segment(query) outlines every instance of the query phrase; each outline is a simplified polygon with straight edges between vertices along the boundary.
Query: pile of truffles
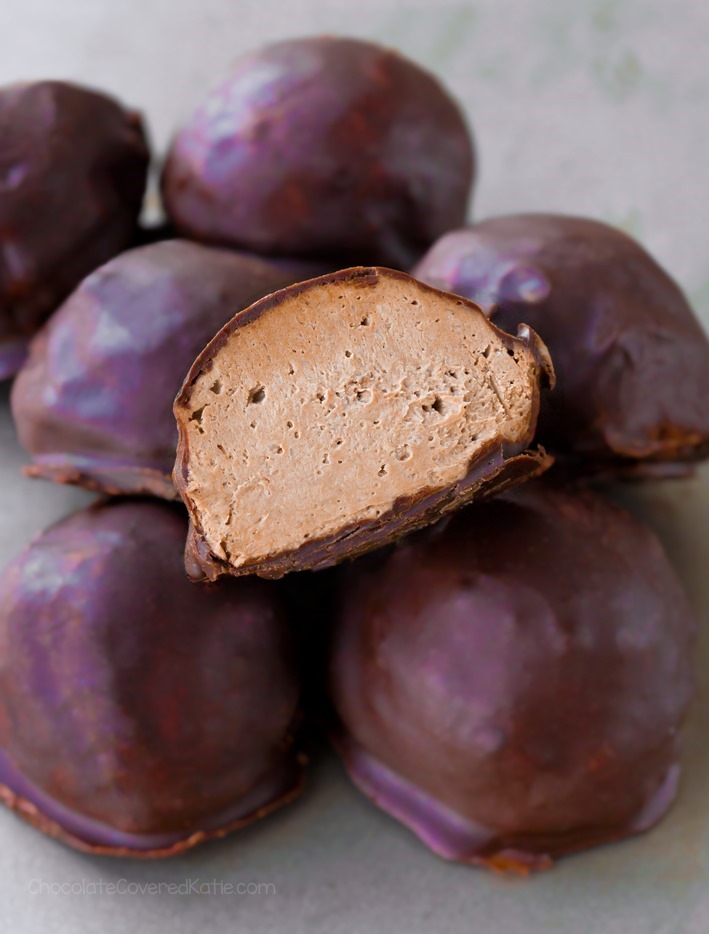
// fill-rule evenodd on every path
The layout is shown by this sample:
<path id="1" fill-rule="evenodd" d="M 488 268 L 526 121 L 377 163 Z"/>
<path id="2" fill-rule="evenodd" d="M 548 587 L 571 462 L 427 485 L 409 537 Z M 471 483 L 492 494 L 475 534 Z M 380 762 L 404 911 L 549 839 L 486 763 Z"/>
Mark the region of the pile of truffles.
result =
<path id="1" fill-rule="evenodd" d="M 691 654 L 696 622 L 681 586 L 653 532 L 603 496 L 606 479 L 679 476 L 709 455 L 709 342 L 678 286 L 642 247 L 621 232 L 592 219 L 530 214 L 466 223 L 477 158 L 463 113 L 435 77 L 393 51 L 357 39 L 316 38 L 278 43 L 243 59 L 174 137 L 161 174 L 166 223 L 158 230 L 141 229 L 139 218 L 150 158 L 140 117 L 103 94 L 56 81 L 0 89 L 0 376 L 13 377 L 11 408 L 31 476 L 98 490 L 103 498 L 43 532 L 0 578 L 0 799 L 41 831 L 82 850 L 111 855 L 167 856 L 232 831 L 295 799 L 307 770 L 304 741 L 309 728 L 324 729 L 356 786 L 442 857 L 511 872 L 542 868 L 561 855 L 649 829 L 666 813 L 679 789 L 681 730 L 693 693 Z"/>

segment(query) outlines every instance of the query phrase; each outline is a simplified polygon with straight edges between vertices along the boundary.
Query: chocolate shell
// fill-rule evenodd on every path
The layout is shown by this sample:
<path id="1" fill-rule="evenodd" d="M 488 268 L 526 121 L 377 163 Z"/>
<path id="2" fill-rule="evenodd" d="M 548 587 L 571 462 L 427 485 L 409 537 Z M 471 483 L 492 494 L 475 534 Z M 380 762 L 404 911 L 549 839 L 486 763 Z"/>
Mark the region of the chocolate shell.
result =
<path id="1" fill-rule="evenodd" d="M 145 188 L 149 154 L 139 114 L 125 110 L 111 98 L 88 89 L 55 80 L 13 85 L 0 89 L 0 227 L 3 235 L 0 253 L 0 379 L 15 374 L 24 360 L 28 339 L 86 275 L 132 243 Z"/>
<path id="2" fill-rule="evenodd" d="M 444 236 L 419 263 L 414 273 L 424 281 L 475 300 L 499 327 L 513 333 L 521 321 L 533 327 L 547 344 L 557 373 L 557 389 L 542 400 L 538 437 L 561 461 L 580 471 L 656 475 L 677 473 L 678 466 L 709 457 L 709 341 L 678 286 L 637 242 L 616 229 L 589 219 L 533 214 L 495 218 Z"/>
<path id="3" fill-rule="evenodd" d="M 268 261 L 248 255 L 172 239 L 126 252 L 96 271 L 80 285 L 32 343 L 29 359 L 12 388 L 12 407 L 20 441 L 33 458 L 26 472 L 33 476 L 90 487 L 110 493 L 148 493 L 167 498 L 177 498 L 171 477 L 177 443 L 177 431 L 172 411 L 173 400 L 197 354 L 236 311 L 264 295 L 311 273 L 312 264 Z"/>
<path id="4" fill-rule="evenodd" d="M 534 436 L 541 383 L 552 376 L 545 348 L 526 327 L 514 338 L 496 329 L 472 303 L 421 284 L 404 273 L 360 266 L 295 285 L 262 300 L 235 316 L 198 357 L 174 405 L 180 436 L 174 481 L 190 512 L 192 526 L 187 548 L 187 570 L 193 578 L 251 574 L 274 578 L 294 570 L 323 568 L 383 544 L 467 502 L 541 472 L 551 462 L 543 451 L 527 449 Z"/>
<path id="5" fill-rule="evenodd" d="M 288 623 L 274 587 L 259 581 L 233 581 L 197 588 L 185 579 L 182 555 L 186 525 L 181 508 L 155 501 L 118 500 L 76 513 L 43 533 L 7 568 L 0 581 L 0 800 L 41 831 L 81 850 L 118 856 L 155 857 L 177 854 L 209 838 L 220 837 L 290 801 L 300 789 L 301 768 L 294 743 L 299 701 L 299 677 L 294 665 Z"/>
<path id="6" fill-rule="evenodd" d="M 406 269 L 444 232 L 464 222 L 474 174 L 474 156 L 471 138 L 460 110 L 435 77 L 395 52 L 361 40 L 338 38 L 305 38 L 276 43 L 239 61 L 229 78 L 208 97 L 174 139 L 164 170 L 162 188 L 166 211 L 182 235 L 197 240 L 232 245 L 264 254 L 345 258 L 348 263 L 380 263 Z"/>
<path id="7" fill-rule="evenodd" d="M 379 806 L 413 830 L 427 846 L 444 858 L 510 871 L 543 868 L 558 856 L 649 829 L 664 815 L 675 797 L 679 776 L 680 729 L 692 694 L 690 651 L 695 623 L 681 586 L 652 531 L 596 494 L 564 492 L 535 483 L 473 508 L 401 543 L 384 560 L 364 559 L 345 570 L 331 661 L 331 694 L 337 714 L 336 745 L 354 782 Z"/>

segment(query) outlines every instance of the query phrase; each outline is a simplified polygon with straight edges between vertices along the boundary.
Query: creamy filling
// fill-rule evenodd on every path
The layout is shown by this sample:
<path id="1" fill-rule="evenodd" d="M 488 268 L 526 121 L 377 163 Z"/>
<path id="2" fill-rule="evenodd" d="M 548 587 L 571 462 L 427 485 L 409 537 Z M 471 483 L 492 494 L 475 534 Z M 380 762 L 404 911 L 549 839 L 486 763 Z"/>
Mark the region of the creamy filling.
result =
<path id="1" fill-rule="evenodd" d="M 292 550 L 350 525 L 384 516 L 399 497 L 415 497 L 425 490 L 446 487 L 465 477 L 470 461 L 490 442 L 523 441 L 529 429 L 537 379 L 536 362 L 521 343 L 513 352 L 486 319 L 464 303 L 381 272 L 375 287 L 346 282 L 328 283 L 281 300 L 254 321 L 233 331 L 214 359 L 212 368 L 197 379 L 183 426 L 190 450 L 187 492 L 212 552 L 236 566 Z"/>

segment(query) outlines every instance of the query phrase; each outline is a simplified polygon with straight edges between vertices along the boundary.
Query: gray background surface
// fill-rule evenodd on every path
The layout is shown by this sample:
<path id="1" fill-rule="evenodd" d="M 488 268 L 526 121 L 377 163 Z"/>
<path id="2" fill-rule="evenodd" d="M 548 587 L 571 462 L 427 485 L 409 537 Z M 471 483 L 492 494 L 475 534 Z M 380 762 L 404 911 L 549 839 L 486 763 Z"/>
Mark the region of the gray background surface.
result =
<path id="1" fill-rule="evenodd" d="M 383 0 L 289 0 L 0 0 L 0 83 L 34 77 L 66 77 L 111 90 L 146 113 L 155 144 L 162 151 L 173 129 L 240 52 L 279 37 L 330 32 L 372 37 L 394 45 L 439 73 L 464 104 L 476 131 L 481 167 L 473 209 L 476 217 L 521 210 L 547 210 L 586 214 L 617 224 L 641 239 L 685 287 L 705 323 L 709 323 L 709 6 L 701 0 L 478 0 L 472 3 Z M 706 932 L 709 928 L 709 640 L 702 634 L 698 661 L 702 683 L 688 735 L 685 779 L 679 801 L 668 819 L 649 836 L 575 857 L 531 881 L 511 881 L 440 862 L 348 786 L 336 762 L 326 758 L 314 767 L 309 789 L 300 802 L 257 827 L 179 859 L 156 864 L 86 858 L 45 839 L 4 811 L 0 815 L 0 931 L 17 934 L 139 931 L 144 934 L 228 931 L 351 934 L 362 932 L 604 932 Z M 709 471 L 691 481 L 644 487 L 624 495 L 658 529 L 684 579 L 705 629 L 709 614 Z M 7 391 L 0 391 L 0 564 L 10 559 L 36 531 L 89 498 L 84 494 L 19 477 L 22 460 L 7 411 Z M 132 883 L 187 880 L 274 883 L 276 895 L 32 895 L 39 883 L 95 883 L 122 880 Z"/>

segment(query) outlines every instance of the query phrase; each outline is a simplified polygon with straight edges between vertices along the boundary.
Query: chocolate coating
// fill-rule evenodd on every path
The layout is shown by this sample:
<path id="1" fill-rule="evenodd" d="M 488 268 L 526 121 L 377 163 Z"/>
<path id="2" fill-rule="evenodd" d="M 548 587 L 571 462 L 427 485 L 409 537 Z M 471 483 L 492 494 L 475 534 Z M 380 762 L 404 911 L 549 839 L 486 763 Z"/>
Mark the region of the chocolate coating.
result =
<path id="1" fill-rule="evenodd" d="M 450 859 L 524 871 L 545 866 L 556 856 L 648 829 L 662 817 L 674 798 L 679 776 L 679 731 L 693 689 L 689 654 L 695 624 L 682 588 L 652 532 L 597 494 L 548 489 L 537 482 L 460 514 L 425 533 L 404 540 L 384 561 L 359 561 L 345 574 L 331 666 L 331 694 L 341 722 L 336 741 L 352 778 L 378 805 L 410 827 L 436 853 Z"/>
<path id="2" fill-rule="evenodd" d="M 169 498 L 177 497 L 171 478 L 177 443 L 177 430 L 172 412 L 173 401 L 192 362 L 217 331 L 243 306 L 312 272 L 310 264 L 267 260 L 172 239 L 126 252 L 96 271 L 78 287 L 33 342 L 28 360 L 12 388 L 12 408 L 20 440 L 34 460 L 27 472 L 34 476 L 96 488 L 111 493 L 143 492 Z"/>
<path id="3" fill-rule="evenodd" d="M 109 96 L 57 80 L 11 85 L 0 90 L 0 228 L 3 237 L 0 252 L 0 379 L 14 374 L 23 361 L 28 338 L 88 273 L 128 246 L 133 238 L 145 188 L 149 154 L 139 114 L 125 110 Z"/>
<path id="4" fill-rule="evenodd" d="M 174 140 L 163 174 L 163 197 L 168 214 L 183 235 L 195 239 L 238 246 L 265 254 L 342 257 L 340 265 L 376 263 L 407 269 L 440 234 L 464 222 L 473 179 L 474 157 L 471 139 L 460 109 L 432 75 L 393 51 L 357 39 L 311 38 L 279 42 L 240 60 L 229 78 L 205 100 Z"/>
<path id="5" fill-rule="evenodd" d="M 643 473 L 671 473 L 676 464 L 709 457 L 709 341 L 678 286 L 640 245 L 621 232 L 594 220 L 548 215 L 520 215 L 492 219 L 444 236 L 419 263 L 414 274 L 423 280 L 475 300 L 500 327 L 513 333 L 521 321 L 535 328 L 550 349 L 557 376 L 557 387 L 543 399 L 537 437 L 559 457 L 571 460 L 576 469 Z"/>
<path id="6" fill-rule="evenodd" d="M 300 689 L 287 624 L 273 587 L 254 580 L 197 588 L 185 580 L 182 555 L 186 524 L 181 509 L 158 502 L 119 500 L 74 514 L 43 533 L 5 572 L 0 583 L 0 799 L 41 830 L 79 849 L 116 855 L 169 856 L 211 837 L 221 836 L 290 800 L 299 790 L 301 770 L 293 747 Z"/>

